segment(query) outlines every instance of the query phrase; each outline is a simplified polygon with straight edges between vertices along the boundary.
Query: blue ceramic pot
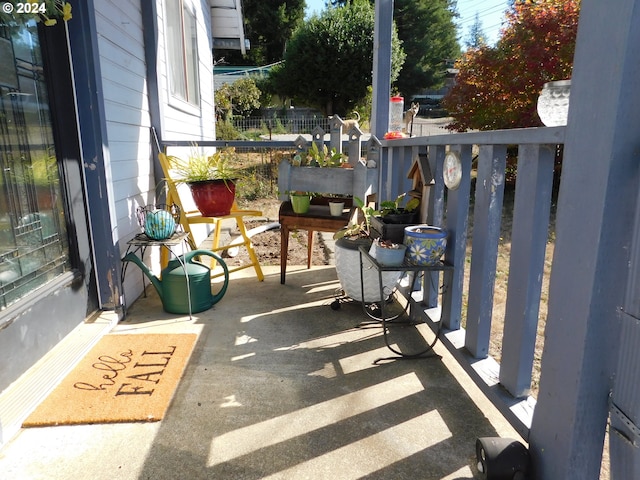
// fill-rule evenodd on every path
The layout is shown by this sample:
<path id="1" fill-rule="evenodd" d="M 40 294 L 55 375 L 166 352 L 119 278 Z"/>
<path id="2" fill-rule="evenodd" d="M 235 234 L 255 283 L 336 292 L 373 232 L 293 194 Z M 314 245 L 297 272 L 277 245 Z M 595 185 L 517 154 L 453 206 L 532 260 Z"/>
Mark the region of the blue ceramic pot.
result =
<path id="1" fill-rule="evenodd" d="M 414 225 L 405 227 L 405 232 L 404 243 L 407 247 L 407 259 L 412 264 L 420 266 L 432 266 L 437 264 L 445 251 L 447 240 L 447 231 L 438 227 L 427 225 Z"/>
<path id="2" fill-rule="evenodd" d="M 394 248 L 389 248 L 381 246 L 378 242 L 374 242 L 369 252 L 376 260 L 380 265 L 387 266 L 398 266 L 403 264 L 406 251 L 406 246 L 403 244 L 395 245 Z"/>

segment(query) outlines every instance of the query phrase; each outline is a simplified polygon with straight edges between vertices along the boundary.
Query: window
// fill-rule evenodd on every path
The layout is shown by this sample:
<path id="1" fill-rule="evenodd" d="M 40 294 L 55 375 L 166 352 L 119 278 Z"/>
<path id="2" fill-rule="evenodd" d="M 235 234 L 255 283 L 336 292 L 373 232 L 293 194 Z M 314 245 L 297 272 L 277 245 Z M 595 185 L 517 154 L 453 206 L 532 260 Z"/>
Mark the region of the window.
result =
<path id="1" fill-rule="evenodd" d="M 36 23 L 31 21 L 26 28 L 18 30 L 0 27 L 0 50 L 3 60 L 0 70 L 0 311 L 71 268 L 60 174 L 54 143 L 46 82 L 43 73 L 43 63 Z"/>
<path id="2" fill-rule="evenodd" d="M 199 106 L 200 100 L 199 88 L 197 34 L 197 25 L 195 13 L 186 6 L 182 0 L 167 0 L 166 6 L 167 26 L 167 44 L 170 91 L 172 96 L 195 106 Z"/>

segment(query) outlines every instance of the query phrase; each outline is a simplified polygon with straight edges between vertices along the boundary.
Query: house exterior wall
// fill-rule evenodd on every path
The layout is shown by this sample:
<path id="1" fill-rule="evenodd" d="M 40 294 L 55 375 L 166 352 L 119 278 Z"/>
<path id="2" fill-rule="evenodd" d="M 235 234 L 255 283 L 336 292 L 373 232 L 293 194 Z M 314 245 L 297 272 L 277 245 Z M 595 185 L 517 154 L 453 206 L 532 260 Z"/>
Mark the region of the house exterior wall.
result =
<path id="1" fill-rule="evenodd" d="M 51 50 L 62 58 L 52 58 L 53 63 L 60 64 L 71 59 L 71 67 L 66 65 L 64 85 L 55 84 L 55 100 L 66 99 L 57 109 L 64 114 L 55 120 L 63 134 L 60 149 L 60 161 L 75 168 L 66 168 L 66 181 L 70 184 L 69 218 L 74 221 L 71 239 L 78 247 L 75 270 L 39 290 L 37 294 L 3 312 L 10 320 L 0 334 L 0 349 L 11 362 L 0 373 L 0 446 L 15 433 L 28 412 L 36 406 L 44 385 L 27 385 L 23 390 L 28 392 L 17 400 L 8 393 L 22 377 L 32 378 L 25 373 L 97 309 L 105 311 L 115 310 L 118 315 L 102 312 L 110 325 L 119 319 L 123 301 L 130 305 L 143 291 L 142 275 L 128 274 L 123 286 L 120 277 L 121 259 L 127 248 L 127 241 L 140 231 L 136 217 L 136 208 L 154 202 L 158 183 L 150 128 L 156 120 L 166 138 L 197 141 L 215 139 L 210 9 L 206 0 L 182 0 L 196 14 L 200 85 L 200 107 L 193 109 L 180 108 L 170 97 L 168 84 L 164 13 L 166 0 L 88 0 L 73 5 L 73 17 Z M 72 354 L 80 357 L 104 331 L 97 329 L 94 337 L 87 336 Z M 145 261 L 157 272 L 159 265 L 159 251 L 149 248 Z M 148 13 L 150 7 L 155 12 L 151 24 L 157 26 L 150 37 L 158 40 L 149 43 Z M 61 376 L 71 363 L 53 366 Z M 153 68 L 149 69 L 149 48 L 155 53 Z"/>
<path id="2" fill-rule="evenodd" d="M 170 93 L 166 44 L 165 0 L 156 0 L 157 24 L 157 45 L 145 45 L 143 17 L 140 0 L 106 0 L 95 4 L 100 65 L 102 76 L 108 147 L 108 162 L 105 166 L 111 195 L 108 208 L 117 232 L 115 236 L 122 258 L 127 248 L 127 241 L 141 231 L 136 216 L 136 208 L 157 202 L 162 190 L 161 179 L 154 170 L 151 128 L 152 124 L 150 102 L 157 98 L 160 105 L 163 138 L 198 141 L 202 139 L 213 140 L 215 136 L 210 21 L 207 1 L 184 0 L 186 7 L 196 14 L 200 85 L 200 109 L 173 99 Z M 124 302 L 130 304 L 142 293 L 143 285 L 140 275 L 128 275 L 123 286 Z M 146 56 L 146 48 L 156 49 L 156 72 L 148 72 Z M 159 267 L 159 252 L 151 249 L 147 261 L 157 273 Z M 150 85 L 158 85 L 154 96 L 149 94 Z M 156 75 L 155 82 L 149 82 L 148 74 Z"/>
<path id="3" fill-rule="evenodd" d="M 108 200 L 103 207 L 107 209 L 115 226 L 114 241 L 119 242 L 121 254 L 126 250 L 126 242 L 140 231 L 136 219 L 136 208 L 152 202 L 154 186 L 152 166 L 150 160 L 150 125 L 142 19 L 139 0 L 121 0 L 117 2 L 105 0 L 95 3 L 95 12 L 99 58 L 102 80 L 108 156 L 105 160 L 105 174 L 109 191 Z M 142 285 L 135 282 L 129 282 L 125 288 L 125 298 L 135 299 L 142 291 Z M 131 280 L 139 276 L 129 275 Z"/>
<path id="4" fill-rule="evenodd" d="M 127 247 L 127 241 L 140 231 L 136 216 L 136 208 L 155 202 L 157 180 L 155 172 L 150 130 L 152 126 L 146 48 L 158 49 L 157 85 L 166 137 L 197 141 L 215 139 L 210 19 L 207 1 L 183 0 L 197 16 L 200 87 L 200 108 L 190 110 L 177 107 L 170 97 L 168 84 L 164 13 L 166 0 L 157 0 L 158 45 L 145 45 L 141 0 L 105 0 L 76 7 L 71 25 L 71 55 L 76 77 L 80 116 L 79 129 L 82 137 L 88 212 L 93 238 L 86 241 L 91 243 L 96 265 L 106 261 L 104 268 L 94 267 L 101 295 L 100 305 L 103 309 L 118 308 L 122 302 L 131 303 L 142 293 L 143 283 L 140 275 L 128 275 L 125 285 L 119 283 L 119 261 Z M 17 358 L 12 367 L 0 380 L 0 386 L 4 387 L 28 368 L 82 319 L 87 303 L 85 290 L 82 301 L 72 302 L 78 313 L 73 316 L 76 320 L 60 328 L 50 321 L 47 328 L 52 342 L 40 341 L 41 348 L 36 350 L 30 342 L 16 342 L 11 329 L 5 329 L 1 342 L 10 345 Z M 157 271 L 159 266 L 159 252 L 149 249 L 148 263 Z M 35 353 L 24 356 L 19 353 L 18 345 Z M 41 297 L 38 304 L 49 305 L 47 309 L 55 311 L 50 302 Z M 115 254 L 106 250 L 108 245 L 117 245 Z M 98 77 L 94 87 L 88 80 L 93 74 Z M 84 32 L 85 38 L 76 37 L 78 30 Z M 90 260 L 82 264 L 90 271 Z M 104 184 L 96 184 L 95 176 L 99 177 Z M 32 306 L 27 311 L 34 312 L 40 307 Z M 92 43 L 97 45 L 97 54 L 93 52 Z M 91 92 L 91 100 L 84 96 L 86 92 Z M 37 333 L 38 328 L 34 326 L 28 329 Z M 90 148 L 92 140 L 98 149 Z M 66 124 L 64 129 L 74 129 Z"/>
<path id="5" fill-rule="evenodd" d="M 157 0 L 155 16 L 157 20 L 157 43 L 153 58 L 158 68 L 148 74 L 150 80 L 155 74 L 156 91 L 151 93 L 151 104 L 158 102 L 156 106 L 160 113 L 157 118 L 152 118 L 152 123 L 164 141 L 176 140 L 197 142 L 201 140 L 215 140 L 215 115 L 211 24 L 210 7 L 207 0 L 184 0 L 186 6 L 196 12 L 197 20 L 197 36 L 199 59 L 200 106 L 196 109 L 171 97 L 169 79 L 165 9 L 164 3 L 168 0 Z M 211 224 L 192 225 L 192 231 L 196 244 L 203 242 L 212 230 Z M 172 148 L 167 152 L 172 155 L 184 156 L 189 154 L 189 148 Z M 156 159 L 155 164 L 155 180 L 157 185 L 162 182 L 162 170 Z M 187 192 L 182 198 L 185 208 L 196 209 Z M 153 49 L 152 45 L 147 44 L 146 49 Z M 186 189 L 186 184 L 181 187 Z"/>

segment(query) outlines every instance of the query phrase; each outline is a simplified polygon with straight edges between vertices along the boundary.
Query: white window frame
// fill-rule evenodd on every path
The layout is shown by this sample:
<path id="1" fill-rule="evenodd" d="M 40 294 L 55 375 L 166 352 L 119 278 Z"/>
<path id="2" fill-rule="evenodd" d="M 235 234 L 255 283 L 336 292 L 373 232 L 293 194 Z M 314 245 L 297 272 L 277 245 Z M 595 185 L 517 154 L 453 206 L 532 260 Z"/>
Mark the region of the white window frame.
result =
<path id="1" fill-rule="evenodd" d="M 165 7 L 167 74 L 170 105 L 193 114 L 200 114 L 201 96 L 199 74 L 199 62 L 197 28 L 197 16 L 195 10 L 189 7 L 184 0 L 166 0 Z"/>

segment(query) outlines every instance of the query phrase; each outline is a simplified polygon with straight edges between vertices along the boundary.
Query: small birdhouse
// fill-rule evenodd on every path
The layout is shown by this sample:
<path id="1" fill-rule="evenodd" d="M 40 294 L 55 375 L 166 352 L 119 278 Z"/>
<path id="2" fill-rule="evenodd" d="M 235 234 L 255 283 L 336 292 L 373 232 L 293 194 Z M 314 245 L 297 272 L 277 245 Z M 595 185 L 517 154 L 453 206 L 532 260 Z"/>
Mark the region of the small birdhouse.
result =
<path id="1" fill-rule="evenodd" d="M 409 171 L 407 176 L 412 182 L 412 188 L 409 195 L 420 199 L 420 222 L 424 223 L 427 219 L 427 215 L 429 199 L 429 191 L 434 179 L 428 162 L 428 158 L 426 154 L 419 154 L 414 157 L 414 161 Z"/>

